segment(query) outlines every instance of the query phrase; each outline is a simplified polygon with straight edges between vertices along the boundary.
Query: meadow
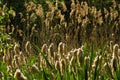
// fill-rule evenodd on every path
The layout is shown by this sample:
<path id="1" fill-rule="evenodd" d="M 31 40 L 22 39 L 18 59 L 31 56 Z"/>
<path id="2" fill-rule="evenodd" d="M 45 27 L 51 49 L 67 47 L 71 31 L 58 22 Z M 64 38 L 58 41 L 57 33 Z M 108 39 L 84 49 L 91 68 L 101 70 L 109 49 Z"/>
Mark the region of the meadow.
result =
<path id="1" fill-rule="evenodd" d="M 0 80 L 120 80 L 120 47 L 119 49 L 120 41 L 120 1 L 112 0 L 105 0 L 107 1 L 99 0 L 53 0 L 22 0 L 15 3 L 14 0 L 8 1 L 1 0 L 0 3 Z"/>

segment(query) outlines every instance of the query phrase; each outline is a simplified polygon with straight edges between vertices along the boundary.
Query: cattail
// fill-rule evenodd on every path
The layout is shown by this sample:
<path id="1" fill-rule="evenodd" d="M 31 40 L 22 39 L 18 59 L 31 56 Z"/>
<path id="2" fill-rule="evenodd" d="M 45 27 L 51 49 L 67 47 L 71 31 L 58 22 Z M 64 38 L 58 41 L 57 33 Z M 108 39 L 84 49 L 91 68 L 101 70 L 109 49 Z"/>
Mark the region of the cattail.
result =
<path id="1" fill-rule="evenodd" d="M 18 80 L 27 80 L 27 76 L 26 78 L 23 73 L 22 73 L 20 69 L 16 69 L 16 71 L 14 75 L 14 78 Z"/>
<path id="2" fill-rule="evenodd" d="M 27 41 L 26 46 L 25 44 L 25 49 L 28 54 L 31 52 L 31 46 L 30 41 Z"/>

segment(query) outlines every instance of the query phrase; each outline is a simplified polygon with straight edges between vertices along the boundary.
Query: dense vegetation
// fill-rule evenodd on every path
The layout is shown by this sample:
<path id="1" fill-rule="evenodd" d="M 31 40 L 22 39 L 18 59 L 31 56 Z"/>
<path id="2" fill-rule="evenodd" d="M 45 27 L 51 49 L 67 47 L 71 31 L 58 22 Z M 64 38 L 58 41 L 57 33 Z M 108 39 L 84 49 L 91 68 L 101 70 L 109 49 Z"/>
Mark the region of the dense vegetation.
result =
<path id="1" fill-rule="evenodd" d="M 112 80 L 110 79 L 116 80 L 120 80 L 120 51 L 119 47 L 120 41 L 120 1 L 110 0 L 102 1 L 104 0 L 0 0 L 0 80 L 58 80 L 107 80 L 105 79 Z"/>

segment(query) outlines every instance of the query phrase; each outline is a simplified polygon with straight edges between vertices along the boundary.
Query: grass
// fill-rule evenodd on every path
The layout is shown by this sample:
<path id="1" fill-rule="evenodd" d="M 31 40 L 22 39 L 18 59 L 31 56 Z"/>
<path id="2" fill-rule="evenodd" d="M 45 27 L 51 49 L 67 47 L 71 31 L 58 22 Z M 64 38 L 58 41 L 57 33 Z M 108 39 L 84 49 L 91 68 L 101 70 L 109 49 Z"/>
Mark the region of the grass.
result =
<path id="1" fill-rule="evenodd" d="M 3 4 L 0 0 L 0 14 L 3 16 L 0 16 L 0 80 L 112 80 L 110 79 L 118 80 L 120 79 L 119 74 L 120 76 L 120 68 L 119 70 L 120 65 L 119 44 L 120 44 L 119 39 L 120 41 L 119 35 L 120 29 L 119 27 L 120 23 L 119 19 L 120 9 L 120 4 L 113 0 L 114 1 L 107 2 L 101 1 L 101 4 L 98 4 L 98 1 L 96 0 L 80 2 L 76 0 L 71 0 L 71 4 L 63 0 L 57 2 L 54 0 L 48 1 L 46 0 L 42 2 L 44 3 L 34 0 L 35 1 L 30 1 L 22 2 L 24 5 L 24 10 L 19 12 L 15 7 L 17 5 L 11 5 L 10 11 L 7 4 Z M 111 46 L 111 40 L 114 43 Z M 107 3 L 104 6 L 103 3 Z M 118 46 L 114 45 L 118 44 Z"/>
<path id="2" fill-rule="evenodd" d="M 39 53 L 40 53 L 42 58 L 44 59 L 46 63 L 46 68 L 45 66 L 39 67 L 37 64 L 38 70 L 39 68 L 38 73 L 35 68 L 31 69 L 32 65 L 37 63 L 38 60 L 36 60 L 37 58 L 32 57 L 28 60 L 31 60 L 27 63 L 31 65 L 24 65 L 21 69 L 23 73 L 27 78 L 29 80 L 37 79 L 48 80 L 54 79 L 57 80 L 83 80 L 83 79 L 87 80 L 91 79 L 94 80 L 98 79 L 96 80 L 107 79 L 118 79 L 120 78 L 119 75 L 120 72 L 118 66 L 119 68 L 119 65 L 117 61 L 116 64 L 116 69 L 113 74 L 111 70 L 112 70 L 112 67 L 108 64 L 110 64 L 108 60 L 107 63 L 105 59 L 103 59 L 107 56 L 103 56 L 104 55 L 100 53 L 104 53 L 104 50 L 98 51 L 100 50 L 96 51 L 99 52 L 97 56 L 93 55 L 94 53 L 94 46 L 92 45 L 90 50 L 87 50 L 87 52 L 85 47 L 83 52 L 84 52 L 85 55 L 84 56 L 84 64 L 85 65 L 81 66 L 75 61 L 75 56 L 72 63 L 73 64 L 68 64 L 70 63 L 64 65 L 65 69 L 64 67 L 63 72 L 61 72 L 61 68 L 62 66 L 58 66 L 60 67 L 60 71 L 58 68 L 56 71 L 55 66 L 55 65 L 50 63 L 48 60 L 48 57 L 46 56 L 45 55 L 40 49 L 37 45 L 34 45 L 34 46 L 38 52 Z M 8 72 L 7 69 L 7 65 L 1 61 L 0 71 L 2 75 L 1 80 L 10 80 L 10 79 L 14 80 L 13 76 L 15 71 L 15 70 L 14 68 L 12 72 Z M 100 64 L 105 64 L 106 63 L 107 68 Z M 102 69 L 107 69 L 105 70 L 100 70 Z M 102 59 L 101 58 L 100 56 L 102 56 Z M 70 68 L 67 67 L 70 66 Z M 59 64 L 61 65 L 61 63 Z M 88 53 L 85 53 L 86 52 Z M 86 55 L 87 54 L 89 55 Z M 32 70 L 29 70 L 30 69 Z M 107 72 L 108 71 L 110 72 Z"/>

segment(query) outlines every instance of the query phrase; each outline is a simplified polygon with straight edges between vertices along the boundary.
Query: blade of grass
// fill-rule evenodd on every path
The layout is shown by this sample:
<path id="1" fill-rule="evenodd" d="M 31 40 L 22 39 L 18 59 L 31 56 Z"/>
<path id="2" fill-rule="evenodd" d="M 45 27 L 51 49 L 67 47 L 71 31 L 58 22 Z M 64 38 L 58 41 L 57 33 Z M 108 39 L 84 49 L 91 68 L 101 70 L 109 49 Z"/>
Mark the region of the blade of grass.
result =
<path id="1" fill-rule="evenodd" d="M 91 69 L 93 60 L 94 54 L 94 47 L 92 42 L 91 50 L 90 54 L 91 52 L 90 57 L 90 71 Z"/>
<path id="2" fill-rule="evenodd" d="M 88 80 L 88 72 L 87 65 L 87 61 L 85 59 L 84 64 L 84 74 L 85 80 Z"/>
<path id="3" fill-rule="evenodd" d="M 47 76 L 45 72 L 43 67 L 43 80 L 49 80 L 47 77 Z"/>
<path id="4" fill-rule="evenodd" d="M 35 48 L 43 57 L 51 69 L 52 69 L 52 65 L 50 63 L 48 59 L 40 49 L 38 46 L 33 43 L 33 45 Z"/>

